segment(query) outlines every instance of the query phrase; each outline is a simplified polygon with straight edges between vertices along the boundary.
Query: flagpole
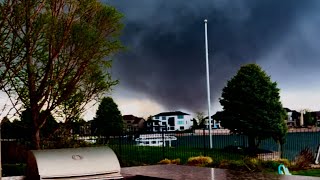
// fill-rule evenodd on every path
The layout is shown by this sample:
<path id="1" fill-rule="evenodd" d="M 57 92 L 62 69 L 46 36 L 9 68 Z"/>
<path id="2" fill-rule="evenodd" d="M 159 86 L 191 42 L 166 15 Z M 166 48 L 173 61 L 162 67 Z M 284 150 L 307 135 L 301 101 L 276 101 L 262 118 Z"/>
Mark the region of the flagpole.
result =
<path id="1" fill-rule="evenodd" d="M 204 20 L 205 26 L 205 40 L 206 56 L 206 68 L 207 84 L 207 92 L 208 108 L 208 112 L 209 128 L 210 148 L 211 150 L 212 148 L 212 137 L 211 132 L 212 128 L 211 119 L 211 115 L 210 108 L 211 110 L 210 93 L 210 88 L 209 73 L 209 69 L 208 52 L 208 47 L 207 30 L 207 19 Z"/>

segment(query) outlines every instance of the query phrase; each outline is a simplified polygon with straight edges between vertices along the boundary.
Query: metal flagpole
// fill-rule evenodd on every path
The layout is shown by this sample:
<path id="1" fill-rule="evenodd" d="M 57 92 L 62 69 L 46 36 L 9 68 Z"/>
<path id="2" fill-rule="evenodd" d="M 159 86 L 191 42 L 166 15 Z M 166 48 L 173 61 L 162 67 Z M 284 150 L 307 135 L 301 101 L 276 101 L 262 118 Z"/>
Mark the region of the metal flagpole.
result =
<path id="1" fill-rule="evenodd" d="M 211 119 L 211 115 L 210 108 L 211 110 L 210 93 L 210 88 L 209 73 L 209 69 L 208 52 L 208 48 L 207 31 L 207 19 L 204 20 L 205 26 L 205 39 L 206 55 L 206 68 L 207 84 L 207 90 L 208 106 L 208 112 L 209 128 L 210 148 L 211 150 L 212 148 L 212 137 L 211 132 L 212 128 Z"/>

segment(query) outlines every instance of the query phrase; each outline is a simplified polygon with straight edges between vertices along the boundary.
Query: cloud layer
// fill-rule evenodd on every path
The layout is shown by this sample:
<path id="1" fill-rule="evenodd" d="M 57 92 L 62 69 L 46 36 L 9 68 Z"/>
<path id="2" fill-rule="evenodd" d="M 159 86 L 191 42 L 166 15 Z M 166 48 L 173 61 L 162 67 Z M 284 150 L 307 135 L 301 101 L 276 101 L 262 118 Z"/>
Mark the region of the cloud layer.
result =
<path id="1" fill-rule="evenodd" d="M 245 0 L 219 0 L 185 1 L 180 0 L 170 1 L 148 0 L 131 1 L 119 0 L 110 0 L 105 2 L 114 6 L 125 14 L 125 27 L 122 39 L 128 50 L 116 57 L 113 73 L 120 81 L 120 89 L 125 90 L 120 92 L 135 92 L 158 103 L 169 110 L 185 109 L 193 112 L 203 110 L 206 106 L 205 52 L 204 41 L 204 18 L 208 19 L 208 27 L 211 93 L 213 102 L 217 100 L 221 94 L 221 90 L 229 78 L 234 75 L 240 66 L 246 63 L 253 62 L 260 63 L 272 77 L 279 82 L 279 85 L 287 90 L 296 87 L 292 82 L 307 79 L 311 82 L 313 77 L 319 74 L 315 72 L 316 66 L 320 64 L 320 47 L 317 38 L 320 21 L 319 4 L 317 0 L 302 1 L 298 0 L 271 0 L 267 1 Z M 314 72 L 307 77 L 303 77 L 309 71 Z"/>

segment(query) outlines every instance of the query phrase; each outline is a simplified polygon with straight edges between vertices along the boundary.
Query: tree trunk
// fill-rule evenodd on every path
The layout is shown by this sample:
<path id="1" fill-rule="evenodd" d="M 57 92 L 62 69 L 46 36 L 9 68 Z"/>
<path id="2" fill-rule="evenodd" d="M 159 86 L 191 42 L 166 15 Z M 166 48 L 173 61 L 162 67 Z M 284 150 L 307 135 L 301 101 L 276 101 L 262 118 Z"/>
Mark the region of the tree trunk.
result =
<path id="1" fill-rule="evenodd" d="M 255 136 L 248 136 L 248 146 L 249 154 L 253 155 L 253 153 L 254 155 L 257 149 L 257 148 L 255 140 L 256 139 Z"/>
<path id="2" fill-rule="evenodd" d="M 280 158 L 283 158 L 283 144 L 279 143 L 279 148 Z"/>
<path id="3" fill-rule="evenodd" d="M 35 103 L 31 103 L 31 117 L 33 122 L 33 126 L 30 128 L 34 129 L 32 131 L 32 141 L 31 148 L 35 150 L 41 149 L 40 148 L 40 132 L 39 117 L 39 113 L 37 107 L 33 104 Z"/>
<path id="4" fill-rule="evenodd" d="M 33 141 L 32 144 L 32 148 L 36 150 L 39 150 L 40 148 L 40 129 L 39 127 L 35 127 L 33 134 L 32 141 Z"/>

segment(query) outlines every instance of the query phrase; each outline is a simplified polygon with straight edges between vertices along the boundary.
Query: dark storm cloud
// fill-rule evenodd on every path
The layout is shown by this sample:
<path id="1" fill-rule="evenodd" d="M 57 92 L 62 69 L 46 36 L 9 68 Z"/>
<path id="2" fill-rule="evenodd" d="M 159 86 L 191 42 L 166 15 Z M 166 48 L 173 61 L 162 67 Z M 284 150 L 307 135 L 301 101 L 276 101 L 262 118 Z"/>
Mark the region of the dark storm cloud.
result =
<path id="1" fill-rule="evenodd" d="M 238 70 L 239 66 L 249 62 L 256 62 L 276 45 L 281 43 L 296 25 L 298 20 L 311 11 L 315 11 L 314 5 L 316 1 L 286 0 L 270 0 L 266 1 L 248 0 L 219 0 L 187 1 L 177 0 L 173 1 L 149 0 L 126 1 L 122 0 L 104 1 L 114 6 L 125 14 L 125 27 L 122 39 L 128 50 L 117 57 L 114 66 L 114 74 L 120 79 L 120 87 L 144 94 L 169 109 L 186 109 L 194 112 L 203 109 L 206 105 L 205 53 L 204 40 L 204 18 L 208 19 L 209 54 L 211 79 L 211 86 L 212 100 L 220 96 L 222 88 L 230 77 Z"/>

